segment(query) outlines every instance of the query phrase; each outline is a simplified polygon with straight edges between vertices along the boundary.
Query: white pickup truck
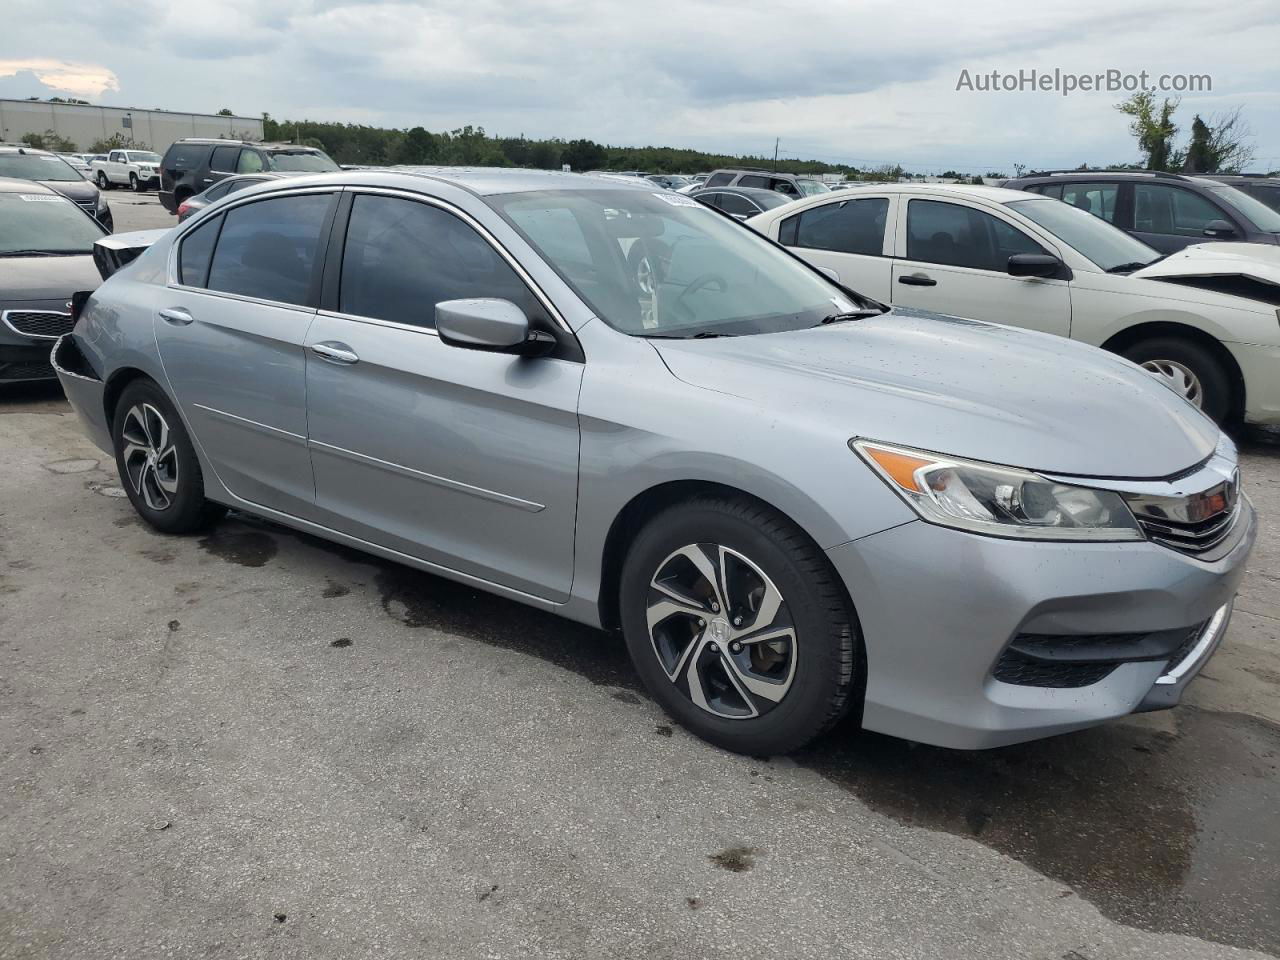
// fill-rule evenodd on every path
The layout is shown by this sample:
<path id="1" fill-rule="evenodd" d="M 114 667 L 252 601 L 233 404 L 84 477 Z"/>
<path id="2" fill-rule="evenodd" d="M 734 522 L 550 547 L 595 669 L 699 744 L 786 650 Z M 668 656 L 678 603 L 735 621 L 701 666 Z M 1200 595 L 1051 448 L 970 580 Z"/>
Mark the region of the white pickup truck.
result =
<path id="1" fill-rule="evenodd" d="M 91 162 L 89 175 L 103 191 L 118 186 L 128 186 L 139 193 L 151 186 L 159 186 L 161 156 L 153 152 L 127 149 L 111 150 L 105 160 L 95 160 Z"/>

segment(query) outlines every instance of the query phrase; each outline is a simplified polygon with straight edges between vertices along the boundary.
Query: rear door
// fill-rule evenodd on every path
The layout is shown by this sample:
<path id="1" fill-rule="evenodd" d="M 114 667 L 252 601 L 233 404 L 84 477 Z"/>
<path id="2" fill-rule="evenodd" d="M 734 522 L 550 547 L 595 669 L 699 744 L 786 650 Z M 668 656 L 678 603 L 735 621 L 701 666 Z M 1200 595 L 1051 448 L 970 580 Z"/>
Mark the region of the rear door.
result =
<path id="1" fill-rule="evenodd" d="M 1239 237 L 1246 233 L 1237 219 L 1226 210 L 1202 194 L 1171 184 L 1159 182 L 1136 182 L 1132 184 L 1133 196 L 1133 235 L 1163 253 L 1173 253 L 1193 243 L 1209 242 L 1203 231 L 1213 220 L 1224 220 L 1235 228 Z"/>
<path id="2" fill-rule="evenodd" d="M 895 195 L 869 196 L 860 194 L 809 207 L 780 222 L 778 240 L 814 265 L 834 271 L 842 284 L 864 295 L 886 302 L 891 302 L 891 281 L 896 219 Z"/>
<path id="3" fill-rule="evenodd" d="M 334 231 L 344 247 L 326 282 L 325 304 L 307 336 L 307 403 L 317 502 L 325 523 L 354 536 L 453 570 L 545 599 L 564 601 L 571 585 L 579 445 L 577 404 L 583 364 L 557 355 L 526 359 L 509 354 L 462 349 L 444 344 L 434 332 L 435 305 L 444 299 L 499 298 L 517 303 L 534 323 L 576 350 L 576 343 L 489 238 L 461 213 L 411 195 L 354 192 Z"/>
<path id="4" fill-rule="evenodd" d="M 240 150 L 237 145 L 226 145 L 213 148 L 209 161 L 209 169 L 202 174 L 199 188 L 203 189 L 211 184 L 222 180 L 235 173 L 237 160 Z"/>
<path id="5" fill-rule="evenodd" d="M 336 191 L 294 192 L 240 204 L 202 221 L 178 241 L 177 274 L 164 292 L 154 327 L 162 361 L 174 395 L 219 478 L 234 494 L 250 502 L 298 516 L 308 517 L 314 505 L 314 486 L 307 444 L 304 343 L 317 306 L 324 247 L 336 202 Z"/>
<path id="6" fill-rule="evenodd" d="M 1021 253 L 1061 255 L 1038 241 L 1008 219 L 967 202 L 900 196 L 897 248 L 899 256 L 892 267 L 892 300 L 894 304 L 1069 336 L 1071 325 L 1071 304 L 1069 284 L 1066 280 L 1009 276 L 1008 257 Z"/>

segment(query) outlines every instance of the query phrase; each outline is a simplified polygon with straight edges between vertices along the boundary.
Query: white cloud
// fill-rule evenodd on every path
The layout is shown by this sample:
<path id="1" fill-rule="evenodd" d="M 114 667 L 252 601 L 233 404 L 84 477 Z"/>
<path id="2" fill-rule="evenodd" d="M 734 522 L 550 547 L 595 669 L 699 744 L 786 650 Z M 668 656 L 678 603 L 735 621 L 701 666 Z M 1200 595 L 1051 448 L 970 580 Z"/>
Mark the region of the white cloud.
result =
<path id="1" fill-rule="evenodd" d="M 100 98 L 108 90 L 114 91 L 119 89 L 118 79 L 111 70 L 100 65 L 44 58 L 14 59 L 0 59 L 0 78 L 13 77 L 21 73 L 30 73 L 42 84 L 49 89 L 78 98 Z"/>

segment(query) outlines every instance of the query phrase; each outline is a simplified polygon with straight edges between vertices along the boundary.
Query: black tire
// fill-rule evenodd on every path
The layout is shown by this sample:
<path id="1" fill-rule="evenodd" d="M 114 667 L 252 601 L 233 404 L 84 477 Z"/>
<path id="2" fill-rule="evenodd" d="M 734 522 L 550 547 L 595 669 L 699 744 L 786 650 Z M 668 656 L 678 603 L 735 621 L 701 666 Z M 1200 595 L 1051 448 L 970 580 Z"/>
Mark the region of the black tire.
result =
<path id="1" fill-rule="evenodd" d="M 144 191 L 144 188 L 136 173 L 130 173 L 129 178 L 129 184 L 132 191 L 136 193 Z"/>
<path id="2" fill-rule="evenodd" d="M 121 484 L 137 512 L 151 526 L 165 533 L 182 534 L 204 530 L 224 515 L 226 508 L 205 498 L 203 479 L 198 458 L 184 426 L 173 405 L 157 384 L 148 379 L 139 379 L 129 384 L 121 394 L 113 415 L 112 436 Z M 166 441 L 155 440 L 163 460 L 142 482 L 154 499 L 162 497 L 169 502 L 161 506 L 148 502 L 148 491 L 144 491 L 134 479 L 139 476 L 138 457 L 136 451 L 126 465 L 125 451 L 139 435 L 158 434 L 158 430 L 140 427 L 135 410 L 147 414 L 148 406 L 158 413 L 169 431 Z M 161 477 L 167 475 L 166 483 L 173 483 L 173 490 L 158 489 Z"/>
<path id="3" fill-rule="evenodd" d="M 1232 415 L 1236 406 L 1232 380 L 1224 364 L 1208 349 L 1192 340 L 1175 336 L 1160 336 L 1142 340 L 1123 349 L 1120 354 L 1138 365 L 1158 364 L 1162 361 L 1171 362 L 1189 370 L 1199 382 L 1199 406 L 1204 413 L 1220 425 L 1226 423 Z"/>
<path id="4" fill-rule="evenodd" d="M 96 179 L 99 189 L 104 191 L 114 189 L 114 186 L 106 175 L 104 171 L 99 170 Z"/>
<path id="5" fill-rule="evenodd" d="M 675 505 L 654 516 L 633 541 L 623 564 L 619 599 L 622 629 L 632 660 L 646 688 L 671 717 L 698 736 L 729 751 L 760 756 L 787 754 L 804 746 L 844 717 L 858 698 L 854 672 L 862 661 L 856 619 L 833 569 L 817 545 L 791 522 L 763 504 L 746 497 L 704 497 Z M 784 695 L 774 705 L 754 696 L 749 698 L 760 711 L 756 716 L 727 718 L 695 704 L 686 690 L 672 681 L 650 635 L 646 612 L 654 594 L 651 582 L 673 554 L 690 544 L 719 545 L 742 556 L 770 579 L 783 597 L 790 624 L 794 628 L 792 677 Z M 689 629 L 703 636 L 710 633 L 710 625 L 699 633 L 690 621 Z M 717 670 L 716 652 L 707 661 Z M 721 618 L 733 616 L 727 608 Z"/>

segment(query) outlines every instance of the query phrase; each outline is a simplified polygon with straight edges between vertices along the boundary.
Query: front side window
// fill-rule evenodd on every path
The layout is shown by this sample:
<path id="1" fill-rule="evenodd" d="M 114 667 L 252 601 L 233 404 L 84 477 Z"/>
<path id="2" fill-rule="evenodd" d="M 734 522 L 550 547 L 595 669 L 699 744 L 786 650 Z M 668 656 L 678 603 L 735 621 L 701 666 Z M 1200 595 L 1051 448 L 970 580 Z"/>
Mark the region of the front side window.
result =
<path id="1" fill-rule="evenodd" d="M 209 270 L 208 289 L 294 305 L 307 305 L 322 230 L 332 199 L 331 194 L 302 194 L 268 199 L 239 206 L 227 212 Z"/>
<path id="2" fill-rule="evenodd" d="M 507 262 L 475 230 L 454 215 L 432 205 L 395 197 L 360 195 L 354 198 L 343 254 L 338 310 L 343 313 L 432 328 L 435 320 L 435 305 L 441 301 L 472 298 L 496 298 L 514 302 L 534 321 L 546 315 L 544 310 Z"/>
<path id="3" fill-rule="evenodd" d="M 123 162 L 124 158 L 123 152 L 117 151 L 112 151 L 109 155 L 109 160 L 112 162 Z"/>
<path id="4" fill-rule="evenodd" d="M 0 154 L 0 177 L 51 182 L 79 181 L 83 179 L 82 175 L 60 157 L 35 154 Z"/>
<path id="5" fill-rule="evenodd" d="M 235 170 L 240 148 L 236 146 L 220 146 L 213 149 L 210 161 L 210 168 L 215 171 L 222 172 L 231 172 Z"/>
<path id="6" fill-rule="evenodd" d="M 798 198 L 801 194 L 795 184 L 787 180 L 775 178 L 769 181 L 768 186 L 772 190 L 790 198 Z"/>
<path id="7" fill-rule="evenodd" d="M 925 262 L 1007 273 L 1009 256 L 1022 253 L 1041 254 L 1048 252 L 1028 236 L 997 218 L 976 209 L 942 201 L 911 199 L 908 205 L 907 230 L 907 259 Z"/>
<path id="8" fill-rule="evenodd" d="M 745 188 L 769 188 L 770 184 L 769 178 L 758 175 L 743 175 L 738 181 L 736 185 Z"/>
<path id="9" fill-rule="evenodd" d="M 807 197 L 832 192 L 826 184 L 816 180 L 802 178 L 796 180 L 796 185 L 801 196 Z"/>
<path id="10" fill-rule="evenodd" d="M 241 173 L 255 173 L 260 172 L 265 169 L 265 164 L 263 156 L 256 150 L 248 149 L 244 149 L 240 151 L 238 162 L 236 168 L 236 172 Z"/>
<path id="11" fill-rule="evenodd" d="M 1233 186 L 1225 184 L 1205 184 L 1214 196 L 1251 220 L 1258 229 L 1268 232 L 1280 233 L 1280 213 L 1259 199 Z M 1276 188 L 1271 188 L 1274 194 Z"/>
<path id="12" fill-rule="evenodd" d="M 8 257 L 39 254 L 88 255 L 94 242 L 103 236 L 106 231 L 70 201 L 58 195 L 43 192 L 21 193 L 0 192 L 0 257 Z"/>
<path id="13" fill-rule="evenodd" d="M 779 238 L 785 245 L 844 253 L 878 256 L 882 254 L 889 203 L 888 198 L 866 198 L 826 204 L 808 209 L 784 221 Z"/>
<path id="14" fill-rule="evenodd" d="M 1230 220 L 1216 205 L 1200 195 L 1181 188 L 1157 183 L 1136 183 L 1134 187 L 1135 231 L 1140 232 L 1189 237 L 1203 237 L 1203 231 L 1212 220 Z"/>
<path id="15" fill-rule="evenodd" d="M 1115 223 L 1116 204 L 1119 190 L 1117 183 L 1104 183 L 1089 182 L 1063 185 L 1057 198 L 1070 205 L 1084 211 L 1109 223 Z"/>
<path id="16" fill-rule="evenodd" d="M 201 224 L 182 238 L 179 249 L 178 264 L 179 283 L 188 286 L 204 288 L 207 284 L 209 267 L 223 216 L 215 216 Z"/>
<path id="17" fill-rule="evenodd" d="M 761 212 L 759 208 L 750 200 L 740 195 L 725 193 L 720 196 L 719 207 L 725 212 L 738 217 L 751 217 Z"/>
<path id="18" fill-rule="evenodd" d="M 824 318 L 857 309 L 847 292 L 751 230 L 745 230 L 692 198 L 674 194 L 622 189 L 543 191 L 491 195 L 484 199 L 528 241 L 601 320 L 625 334 L 646 337 L 732 336 L 793 330 L 819 325 Z M 571 257 L 558 237 L 560 219 L 568 215 L 576 224 L 584 242 Z"/>

